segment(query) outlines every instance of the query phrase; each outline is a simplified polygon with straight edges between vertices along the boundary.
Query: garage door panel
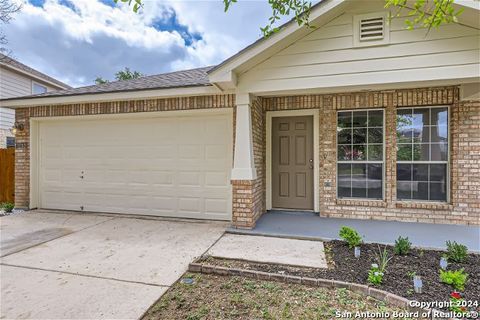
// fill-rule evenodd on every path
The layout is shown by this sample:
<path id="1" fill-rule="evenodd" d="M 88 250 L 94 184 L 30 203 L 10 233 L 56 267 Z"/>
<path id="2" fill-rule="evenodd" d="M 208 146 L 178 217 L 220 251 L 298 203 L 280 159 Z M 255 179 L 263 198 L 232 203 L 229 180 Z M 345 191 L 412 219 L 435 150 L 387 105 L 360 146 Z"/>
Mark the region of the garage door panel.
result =
<path id="1" fill-rule="evenodd" d="M 201 205 L 202 205 L 202 200 L 201 198 L 193 197 L 182 197 L 178 198 L 178 211 L 182 213 L 189 213 L 200 214 L 203 209 Z"/>
<path id="2" fill-rule="evenodd" d="M 87 211 L 111 212 L 229 220 L 231 216 L 231 188 L 229 178 L 232 159 L 232 115 L 205 115 L 193 117 L 162 117 L 143 119 L 133 119 L 48 121 L 40 124 L 40 201 L 43 208 L 78 210 L 82 207 Z"/>
<path id="3" fill-rule="evenodd" d="M 204 185 L 207 187 L 223 187 L 227 184 L 229 180 L 228 178 L 228 174 L 224 172 L 205 172 L 205 181 Z"/>

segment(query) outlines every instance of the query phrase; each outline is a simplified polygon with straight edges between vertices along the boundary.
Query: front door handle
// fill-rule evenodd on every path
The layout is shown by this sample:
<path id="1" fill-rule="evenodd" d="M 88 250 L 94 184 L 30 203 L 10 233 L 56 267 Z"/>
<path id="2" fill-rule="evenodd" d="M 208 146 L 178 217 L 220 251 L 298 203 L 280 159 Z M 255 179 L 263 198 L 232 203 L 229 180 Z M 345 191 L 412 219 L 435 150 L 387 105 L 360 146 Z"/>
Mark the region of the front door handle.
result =
<path id="1" fill-rule="evenodd" d="M 313 169 L 314 168 L 313 163 L 313 159 L 311 159 L 309 160 L 310 166 L 309 164 L 310 169 Z"/>

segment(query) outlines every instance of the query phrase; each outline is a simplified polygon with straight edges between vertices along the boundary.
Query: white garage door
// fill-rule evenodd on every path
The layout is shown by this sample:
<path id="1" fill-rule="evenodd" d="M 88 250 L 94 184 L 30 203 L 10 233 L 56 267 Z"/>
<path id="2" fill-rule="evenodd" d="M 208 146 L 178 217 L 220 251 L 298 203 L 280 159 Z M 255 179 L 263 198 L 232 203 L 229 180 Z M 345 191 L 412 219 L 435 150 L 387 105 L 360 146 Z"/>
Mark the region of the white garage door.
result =
<path id="1" fill-rule="evenodd" d="M 168 117 L 152 115 L 148 118 L 124 118 L 97 120 L 48 120 L 39 123 L 39 191 L 39 205 L 43 208 L 151 215 L 211 219 L 231 220 L 231 188 L 229 179 L 232 160 L 232 114 L 208 114 L 202 113 L 195 116 Z"/>

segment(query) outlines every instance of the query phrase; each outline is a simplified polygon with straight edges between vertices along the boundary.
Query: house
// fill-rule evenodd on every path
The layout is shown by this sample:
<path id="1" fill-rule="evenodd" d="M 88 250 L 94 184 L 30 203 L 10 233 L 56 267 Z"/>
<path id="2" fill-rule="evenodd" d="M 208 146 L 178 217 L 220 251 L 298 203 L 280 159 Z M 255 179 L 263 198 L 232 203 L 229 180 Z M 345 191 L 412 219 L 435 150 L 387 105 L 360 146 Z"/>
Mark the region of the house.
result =
<path id="1" fill-rule="evenodd" d="M 316 5 L 311 13 L 313 29 L 298 26 L 295 22 L 286 23 L 277 34 L 259 40 L 217 66 L 149 76 L 138 79 L 46 93 L 42 95 L 2 100 L 1 106 L 15 108 L 17 121 L 24 126 L 17 134 L 16 175 L 16 206 L 21 207 L 123 213 L 231 221 L 238 228 L 251 228 L 265 211 L 275 208 L 314 211 L 322 216 L 453 224 L 480 225 L 480 107 L 479 12 L 478 3 L 466 1 L 456 5 L 466 9 L 457 23 L 444 25 L 429 32 L 425 29 L 405 30 L 404 16 L 389 21 L 382 1 L 325 0 Z"/>
<path id="2" fill-rule="evenodd" d="M 0 99 L 5 99 L 17 97 L 44 93 L 55 90 L 69 89 L 71 87 L 38 71 L 31 68 L 10 57 L 0 53 Z M 14 109 L 0 108 L 0 148 L 10 147 L 14 147 L 15 143 L 15 139 L 11 131 L 15 121 L 15 114 Z"/>

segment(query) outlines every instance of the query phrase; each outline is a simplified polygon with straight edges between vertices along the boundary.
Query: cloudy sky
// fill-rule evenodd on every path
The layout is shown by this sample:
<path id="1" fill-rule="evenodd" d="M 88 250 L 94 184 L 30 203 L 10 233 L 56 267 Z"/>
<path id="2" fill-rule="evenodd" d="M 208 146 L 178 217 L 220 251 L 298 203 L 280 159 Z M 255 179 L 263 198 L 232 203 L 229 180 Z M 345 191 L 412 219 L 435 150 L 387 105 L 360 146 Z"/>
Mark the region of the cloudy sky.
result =
<path id="1" fill-rule="evenodd" d="M 3 30 L 9 41 L 7 49 L 11 50 L 11 56 L 28 65 L 73 86 L 91 85 L 98 75 L 111 80 L 116 71 L 128 67 L 148 75 L 176 70 L 217 64 L 261 36 L 259 27 L 265 25 L 270 11 L 266 0 L 251 1 L 241 0 L 227 13 L 223 13 L 223 0 L 144 0 L 145 6 L 141 13 L 135 14 L 126 5 L 114 5 L 113 0 L 16 0 L 24 2 L 22 9 Z"/>

